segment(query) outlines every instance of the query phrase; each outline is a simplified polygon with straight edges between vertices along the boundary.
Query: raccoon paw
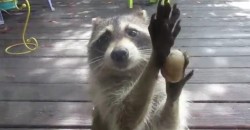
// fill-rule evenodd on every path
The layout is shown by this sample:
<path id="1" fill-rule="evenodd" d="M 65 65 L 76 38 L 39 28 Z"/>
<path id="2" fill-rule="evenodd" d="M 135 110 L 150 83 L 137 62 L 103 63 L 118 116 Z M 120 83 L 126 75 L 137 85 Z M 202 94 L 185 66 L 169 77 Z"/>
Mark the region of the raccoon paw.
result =
<path id="1" fill-rule="evenodd" d="M 171 52 L 169 56 L 167 57 L 163 67 L 161 70 L 162 75 L 163 75 L 166 80 L 167 85 L 166 86 L 168 99 L 170 99 L 173 101 L 175 101 L 179 97 L 183 87 L 186 83 L 193 75 L 193 70 L 191 71 L 185 76 L 185 70 L 187 66 L 189 63 L 189 59 L 186 53 L 182 53 L 181 51 L 177 50 L 171 50 Z"/>
<path id="2" fill-rule="evenodd" d="M 157 9 L 157 13 L 152 15 L 150 23 L 148 28 L 152 43 L 153 49 L 153 51 L 155 54 L 159 65 L 162 66 L 165 60 L 165 56 L 166 57 L 169 55 L 171 47 L 174 45 L 174 41 L 181 29 L 180 24 L 180 20 L 178 20 L 180 15 L 180 10 L 178 9 L 176 3 L 172 8 L 171 5 L 166 1 L 168 0 L 160 0 Z"/>

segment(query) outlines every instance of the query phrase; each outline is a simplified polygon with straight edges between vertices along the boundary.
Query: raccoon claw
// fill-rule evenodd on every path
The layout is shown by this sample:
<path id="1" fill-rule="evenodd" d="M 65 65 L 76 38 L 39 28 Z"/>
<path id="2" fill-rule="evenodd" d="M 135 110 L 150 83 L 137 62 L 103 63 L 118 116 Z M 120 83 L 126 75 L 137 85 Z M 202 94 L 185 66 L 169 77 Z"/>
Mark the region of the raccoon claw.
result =
<path id="1" fill-rule="evenodd" d="M 165 20 L 169 19 L 169 18 L 171 11 L 171 6 L 168 2 L 168 0 L 160 0 L 158 4 L 157 11 L 157 19 L 161 20 Z"/>
<path id="2" fill-rule="evenodd" d="M 156 55 L 157 60 L 160 67 L 164 64 L 165 57 L 167 57 L 169 55 L 171 47 L 174 45 L 174 41 L 181 29 L 180 24 L 180 20 L 178 20 L 180 15 L 180 12 L 176 4 L 172 7 L 171 6 L 166 0 L 160 0 L 157 9 L 157 13 L 152 15 L 149 27 L 148 26 L 149 34 L 150 34 L 153 47 L 153 51 Z M 162 6 L 162 3 L 163 1 L 165 2 Z M 171 10 L 172 8 L 172 12 Z"/>
<path id="3" fill-rule="evenodd" d="M 185 62 L 184 63 L 183 74 L 184 76 L 185 70 L 187 67 L 189 63 L 189 57 L 185 51 L 183 54 Z"/>

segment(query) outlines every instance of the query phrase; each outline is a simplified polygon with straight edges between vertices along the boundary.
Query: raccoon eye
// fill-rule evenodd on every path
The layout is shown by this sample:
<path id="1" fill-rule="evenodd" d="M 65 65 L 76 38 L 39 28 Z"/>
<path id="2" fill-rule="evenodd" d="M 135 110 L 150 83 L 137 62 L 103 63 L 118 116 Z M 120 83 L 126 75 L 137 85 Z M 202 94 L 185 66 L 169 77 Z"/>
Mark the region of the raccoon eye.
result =
<path id="1" fill-rule="evenodd" d="M 110 41 L 111 39 L 111 32 L 107 31 L 99 38 L 99 42 L 106 43 Z"/>
<path id="2" fill-rule="evenodd" d="M 108 42 L 110 42 L 108 41 L 112 38 L 108 35 L 103 35 L 99 40 L 102 42 L 106 42 L 104 43 Z"/>
<path id="3" fill-rule="evenodd" d="M 127 32 L 128 35 L 132 37 L 136 37 L 138 35 L 138 31 L 134 29 L 128 29 Z"/>
<path id="4" fill-rule="evenodd" d="M 112 35 L 111 32 L 107 31 L 105 33 L 101 35 L 101 36 L 94 44 L 93 48 L 98 51 L 100 52 L 104 52 L 112 39 Z"/>

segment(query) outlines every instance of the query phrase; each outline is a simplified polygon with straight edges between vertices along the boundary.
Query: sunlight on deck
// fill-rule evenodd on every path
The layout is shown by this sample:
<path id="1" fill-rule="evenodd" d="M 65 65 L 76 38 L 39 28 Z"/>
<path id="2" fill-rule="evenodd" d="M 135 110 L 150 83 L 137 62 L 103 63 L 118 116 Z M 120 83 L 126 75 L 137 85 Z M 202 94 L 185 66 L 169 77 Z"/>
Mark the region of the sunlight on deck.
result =
<path id="1" fill-rule="evenodd" d="M 231 6 L 240 8 L 246 10 L 250 10 L 250 0 L 246 1 L 248 2 L 228 2 L 227 4 Z"/>
<path id="2" fill-rule="evenodd" d="M 214 54 L 216 51 L 214 49 L 210 48 L 205 48 L 205 51 L 210 54 Z"/>
<path id="3" fill-rule="evenodd" d="M 40 75 L 45 73 L 49 70 L 43 69 L 38 69 L 40 68 L 33 70 L 32 70 L 27 74 L 32 75 Z"/>
<path id="4" fill-rule="evenodd" d="M 214 58 L 214 63 L 217 65 L 222 67 L 225 66 L 225 67 L 229 65 L 230 64 L 228 60 L 225 58 Z"/>
<path id="5" fill-rule="evenodd" d="M 78 65 L 77 67 L 81 66 L 81 63 L 79 66 L 79 64 L 81 59 L 77 60 L 68 58 L 69 59 L 59 59 L 56 61 L 55 62 L 55 66 L 60 67 L 67 66 L 71 66 Z"/>
<path id="6" fill-rule="evenodd" d="M 218 95 L 222 95 L 226 93 L 226 88 L 224 86 L 217 84 L 210 84 L 212 85 L 207 85 L 207 87 L 205 87 L 206 91 L 211 94 Z"/>

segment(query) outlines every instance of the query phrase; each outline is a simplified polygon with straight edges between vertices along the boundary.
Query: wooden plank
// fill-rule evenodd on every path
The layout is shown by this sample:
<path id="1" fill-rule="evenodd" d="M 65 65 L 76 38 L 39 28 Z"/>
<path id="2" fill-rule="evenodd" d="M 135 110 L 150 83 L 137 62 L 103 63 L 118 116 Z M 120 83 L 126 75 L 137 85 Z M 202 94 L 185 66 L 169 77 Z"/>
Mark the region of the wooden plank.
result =
<path id="1" fill-rule="evenodd" d="M 193 39 L 187 38 L 181 39 L 183 38 L 177 38 L 176 40 L 175 47 L 246 47 L 250 46 L 250 39 Z M 72 49 L 76 48 L 85 49 L 87 44 L 88 44 L 88 40 L 74 39 L 76 40 L 57 39 L 38 39 L 39 41 L 40 48 L 51 48 L 62 49 L 66 48 L 68 49 Z M 20 38 L 18 39 L 0 40 L 0 47 L 4 47 L 4 48 L 15 43 L 19 43 L 22 41 Z"/>
<path id="2" fill-rule="evenodd" d="M 58 103 L 52 102 L 54 103 L 26 102 L 22 102 L 24 103 L 16 102 L 1 102 L 0 105 L 1 114 L 2 116 L 0 118 L 1 122 L 0 123 L 0 127 L 14 126 L 25 127 L 32 126 L 37 127 L 57 127 L 70 126 L 74 127 L 79 126 L 83 127 L 91 124 L 91 119 L 92 105 L 89 103 Z"/>
<path id="3" fill-rule="evenodd" d="M 35 58 L 24 57 L 24 58 L 17 57 L 15 58 L 0 58 L 0 68 L 3 69 L 19 69 L 23 68 L 30 69 L 32 70 L 41 68 L 46 69 L 46 68 L 49 69 L 83 69 L 88 67 L 87 59 L 86 57 L 82 58 L 75 57 L 65 58 L 39 58 L 35 57 Z"/>
<path id="4" fill-rule="evenodd" d="M 1 129 L 0 127 L 0 130 L 42 130 L 40 129 L 45 130 L 77 130 L 74 128 L 5 128 Z M 79 130 L 92 130 L 90 129 L 76 129 Z"/>
<path id="5" fill-rule="evenodd" d="M 237 69 L 231 68 L 229 69 L 195 69 L 195 73 L 194 75 L 190 81 L 190 83 L 248 83 L 250 76 L 249 78 L 250 69 L 243 68 L 241 69 Z"/>
<path id="6" fill-rule="evenodd" d="M 237 57 L 242 56 L 246 57 L 250 56 L 250 47 L 176 47 L 176 49 L 180 49 L 183 51 L 189 52 L 188 53 L 189 55 L 193 57 Z M 39 48 L 35 51 L 31 53 L 25 55 L 19 56 L 15 56 L 6 54 L 4 48 L 1 49 L 1 46 L 0 49 L 0 57 L 75 57 L 82 58 L 87 56 L 87 48 L 76 48 L 76 47 L 71 49 L 65 48 L 67 47 L 63 48 L 43 47 Z M 16 52 L 24 50 L 24 48 L 22 47 L 16 47 L 14 51 Z"/>
<path id="7" fill-rule="evenodd" d="M 241 9 L 235 10 L 230 9 L 226 10 L 215 10 L 211 11 L 205 10 L 198 10 L 200 9 L 194 10 L 183 10 L 180 14 L 184 17 L 204 17 L 209 18 L 228 17 L 243 17 L 248 18 L 249 15 L 248 14 L 250 11 Z M 57 17 L 66 18 L 77 18 L 81 17 L 98 16 L 102 16 L 100 11 L 95 12 L 94 10 L 87 10 L 91 13 L 79 13 L 79 11 L 83 11 L 83 9 L 71 9 L 67 10 L 63 10 L 65 11 L 64 15 L 63 13 L 58 13 L 59 16 Z M 111 10 L 113 9 L 107 9 L 105 12 L 115 15 L 115 11 L 121 12 L 121 14 L 132 12 L 126 7 Z M 149 6 L 144 8 L 151 14 L 151 12 L 155 12 L 155 9 L 157 9 L 153 6 Z M 107 14 L 103 16 L 112 16 Z M 70 14 L 71 13 L 73 14 Z"/>
<path id="8" fill-rule="evenodd" d="M 176 44 L 176 48 L 183 49 L 181 50 L 186 50 L 190 55 L 191 56 L 215 56 L 219 57 L 228 56 L 249 56 L 250 52 L 249 43 L 250 39 L 236 39 L 232 40 L 228 39 L 214 39 L 210 41 L 211 40 L 205 39 L 207 40 L 197 39 L 177 39 Z M 44 57 L 53 57 L 57 56 L 66 57 L 71 57 L 73 56 L 82 57 L 87 55 L 87 49 L 86 47 L 88 43 L 88 40 L 39 40 L 40 44 L 40 47 L 34 52 L 26 55 L 22 55 L 23 58 L 23 56 Z M 4 41 L 0 41 L 1 45 L 0 46 L 0 56 L 11 57 L 9 56 L 14 57 L 11 55 L 7 55 L 4 51 L 4 50 L 7 46 L 12 45 L 21 41 L 15 40 L 2 40 Z M 19 46 L 21 47 L 16 47 L 14 51 L 23 50 L 23 46 Z M 217 47 L 212 47 L 212 46 L 216 46 Z"/>
<path id="9" fill-rule="evenodd" d="M 237 104 L 239 103 L 232 104 L 214 103 L 208 104 L 201 103 L 197 104 L 192 104 L 190 105 L 191 111 L 191 115 L 190 126 L 201 127 L 205 127 L 216 128 L 216 126 L 227 126 L 228 128 L 232 127 L 230 128 L 244 127 L 249 129 L 250 119 L 249 112 L 250 114 L 250 105 L 248 104 Z"/>
<path id="10" fill-rule="evenodd" d="M 183 27 L 188 26 L 198 26 L 198 27 L 215 26 L 232 27 L 237 26 L 244 26 L 248 27 L 250 26 L 250 22 L 249 19 L 245 18 L 234 18 L 236 17 L 230 18 L 184 18 L 186 17 L 182 18 L 181 26 Z M 65 28 L 70 26 L 71 27 L 77 27 L 92 26 L 90 23 L 91 23 L 91 19 L 65 19 L 55 18 L 52 18 L 48 19 L 31 19 L 30 21 L 29 28 L 36 27 L 36 28 L 49 27 L 60 27 Z M 10 28 L 14 28 L 14 29 L 23 27 L 25 20 L 23 17 L 18 18 L 14 19 L 16 17 L 14 17 L 10 19 L 12 20 L 6 20 Z"/>
<path id="11" fill-rule="evenodd" d="M 174 46 L 181 47 L 245 47 L 250 46 L 250 39 L 236 39 L 232 38 L 224 39 L 203 39 L 199 39 L 181 38 L 177 38 L 176 41 L 176 45 Z"/>
<path id="12" fill-rule="evenodd" d="M 7 125 L 12 126 L 36 126 L 47 127 L 66 126 L 72 126 L 85 127 L 91 125 L 91 113 L 92 105 L 89 103 L 51 103 L 43 102 L 45 103 L 25 102 L 0 102 L 0 109 L 3 116 L 0 117 L 1 121 L 0 123 L 0 127 L 3 127 Z M 249 112 L 250 104 L 226 103 L 221 104 L 215 103 L 194 103 L 190 105 L 191 113 L 190 121 L 189 125 L 192 127 L 199 128 L 209 127 L 214 128 L 218 127 L 237 128 L 243 128 L 241 127 L 250 128 L 250 119 Z"/>
<path id="13" fill-rule="evenodd" d="M 216 4 L 227 3 L 234 2 L 234 0 L 212 0 L 214 1 L 208 0 L 194 0 L 190 1 L 184 0 L 178 0 L 178 3 L 183 4 L 192 4 L 196 5 L 205 4 Z M 237 2 L 250 2 L 247 0 L 237 0 Z"/>
<path id="14" fill-rule="evenodd" d="M 86 8 L 89 9 L 93 8 L 93 5 L 95 9 L 104 9 L 108 7 L 111 8 L 117 7 L 116 8 L 123 6 L 121 7 L 127 7 L 127 2 L 122 1 L 116 2 L 118 1 L 100 1 L 102 2 L 95 0 L 91 1 L 87 0 L 81 1 L 77 0 L 65 1 L 56 1 L 52 3 L 54 3 L 54 7 L 59 8 L 59 7 L 80 8 L 80 7 L 86 9 Z M 220 4 L 227 5 L 224 3 L 229 2 L 233 2 L 231 1 L 219 1 L 215 3 L 213 2 L 206 2 L 202 1 L 201 3 L 195 4 L 195 6 L 191 6 L 194 8 L 197 6 L 202 7 L 202 8 L 209 7 L 208 5 L 211 4 L 215 4 L 217 5 Z M 33 6 L 33 8 L 41 7 L 44 8 L 48 8 L 47 3 L 46 1 L 31 1 L 31 3 Z M 177 1 L 180 5 L 180 7 L 185 7 L 188 9 L 190 9 L 191 8 L 190 5 L 196 2 L 192 1 L 193 2 L 182 1 Z M 138 1 L 135 1 L 135 6 L 139 3 L 142 7 L 144 3 L 144 1 L 141 1 L 138 3 Z M 237 2 L 247 2 L 249 1 L 243 0 L 241 0 Z M 227 6 L 229 6 L 228 4 Z M 214 6 L 216 7 L 218 6 Z M 221 7 L 220 5 L 219 7 Z"/>
<path id="15" fill-rule="evenodd" d="M 37 21 L 39 20 L 38 19 L 34 19 L 29 25 L 28 30 L 29 33 L 36 34 L 42 34 L 45 32 L 54 32 L 52 31 L 59 32 L 69 32 L 70 30 L 74 30 L 78 31 L 81 29 L 83 33 L 88 31 L 92 29 L 92 25 L 89 20 L 75 19 L 55 19 L 47 20 L 49 19 Z M 213 19 L 209 18 L 185 18 L 187 19 L 182 19 L 182 23 L 181 24 L 183 28 L 191 28 L 204 27 L 202 28 L 209 27 L 214 27 L 235 28 L 240 28 L 244 27 L 245 28 L 249 28 L 250 24 L 249 20 L 242 19 L 244 20 L 243 21 L 238 19 L 235 22 L 235 19 L 231 18 L 228 19 L 224 18 L 218 18 Z M 1 34 L 6 36 L 11 35 L 14 37 L 20 36 L 17 34 L 20 34 L 23 29 L 23 24 L 21 20 L 17 20 L 19 21 L 15 21 L 15 23 L 8 23 L 9 32 L 8 30 L 7 33 Z M 39 30 L 33 30 L 33 28 L 39 28 Z"/>
<path id="16" fill-rule="evenodd" d="M 249 93 L 250 85 L 248 84 L 188 84 L 184 87 L 188 95 L 190 101 L 199 102 L 242 102 L 250 102 L 250 97 Z"/>
<path id="17" fill-rule="evenodd" d="M 250 52 L 250 47 L 186 47 L 184 49 L 184 47 L 179 49 L 187 51 L 191 56 L 214 56 L 218 57 L 229 56 L 249 56 Z"/>
<path id="18" fill-rule="evenodd" d="M 64 19 L 56 18 L 53 18 L 49 19 L 31 19 L 28 28 L 28 30 L 31 30 L 33 28 L 38 28 L 49 27 L 53 29 L 53 28 L 57 29 L 56 28 L 68 29 L 73 28 L 71 29 L 78 28 L 87 28 L 92 27 L 91 20 L 92 19 Z M 22 18 L 18 19 L 14 19 L 14 17 L 6 21 L 8 24 L 8 26 L 10 29 L 9 33 L 15 33 L 13 32 L 17 30 L 12 30 L 14 29 L 21 30 L 22 29 L 24 25 L 25 19 Z M 236 20 L 235 22 L 237 22 Z M 246 22 L 247 24 L 247 21 Z"/>
<path id="19" fill-rule="evenodd" d="M 53 129 L 47 128 L 42 128 L 44 130 L 77 130 L 73 128 L 65 128 L 59 129 L 61 128 L 57 129 L 58 128 L 54 129 L 52 128 Z M 7 128 L 1 129 L 0 127 L 0 130 L 27 130 L 27 128 L 24 129 L 20 128 Z M 223 128 L 219 129 L 221 128 L 210 128 L 205 130 L 224 130 Z M 41 130 L 41 128 L 37 128 L 38 129 L 34 128 L 28 128 L 28 130 Z M 189 128 L 191 129 L 189 130 L 203 130 L 205 129 L 203 129 Z M 76 129 L 79 130 L 91 130 L 89 129 Z M 232 128 L 228 129 L 226 130 L 236 130 Z M 237 128 L 237 130 L 244 130 L 246 129 L 241 129 Z"/>
<path id="20" fill-rule="evenodd" d="M 222 2 L 230 2 L 234 0 L 221 0 L 213 1 L 205 0 L 201 0 L 200 1 L 205 2 L 213 3 Z M 190 3 L 195 3 L 197 1 L 199 1 L 199 0 L 194 0 L 190 1 L 184 0 L 179 0 L 177 1 L 181 2 L 185 4 Z M 90 2 L 92 4 L 98 4 L 99 1 L 97 0 L 93 0 L 91 1 L 87 0 L 83 0 L 83 2 Z M 65 0 L 55 0 L 55 2 L 59 2 L 59 1 L 63 3 L 67 3 L 69 1 Z M 82 0 L 80 0 L 70 0 L 73 2 L 78 2 Z M 244 1 L 248 1 L 246 0 L 236 0 L 242 2 Z M 118 2 L 122 1 L 123 0 L 118 0 Z M 37 2 L 35 3 L 39 3 L 41 2 Z M 108 1 L 103 1 L 106 2 Z M 114 2 L 116 1 L 111 1 Z M 101 2 L 100 4 L 102 4 Z"/>
<path id="21" fill-rule="evenodd" d="M 249 1 L 245 0 L 247 1 L 236 1 L 226 2 L 214 4 L 212 2 L 203 4 L 199 3 L 201 4 L 182 4 L 181 2 L 177 2 L 178 5 L 180 9 L 184 11 L 185 10 L 209 10 L 210 8 L 210 12 L 212 10 L 242 10 L 246 9 L 247 11 L 248 7 L 244 5 L 249 4 Z"/>
<path id="22" fill-rule="evenodd" d="M 70 7 L 64 8 L 57 8 L 57 12 L 52 12 L 48 10 L 37 9 L 33 11 L 32 10 L 31 18 L 34 19 L 49 19 L 53 18 L 70 19 L 85 19 L 89 20 L 93 17 L 101 16 L 102 17 L 108 17 L 117 15 L 118 11 L 120 15 L 130 13 L 134 10 L 130 10 L 125 6 L 112 7 L 111 5 L 111 8 L 100 9 L 90 8 L 68 8 Z M 207 10 L 195 9 L 196 8 L 188 10 L 181 9 L 181 14 L 182 18 L 233 18 L 238 17 L 240 18 L 249 19 L 248 15 L 250 11 L 249 10 L 235 9 L 231 9 L 217 10 L 213 10 L 213 8 L 208 8 Z M 150 15 L 155 12 L 156 7 L 154 6 L 148 6 L 143 8 L 147 10 L 149 15 Z M 26 14 L 23 10 L 22 17 Z"/>
<path id="23" fill-rule="evenodd" d="M 182 32 L 180 32 L 179 38 L 212 38 L 245 38 L 250 37 L 247 35 L 250 35 L 247 30 L 247 28 L 233 27 L 232 28 L 230 27 L 227 28 L 223 27 L 196 27 L 198 28 L 192 27 L 183 27 L 182 30 Z"/>
<path id="24" fill-rule="evenodd" d="M 223 128 L 205 128 L 205 130 L 226 130 Z M 199 128 L 189 128 L 192 130 L 204 130 L 204 127 L 203 129 Z M 233 128 L 228 128 L 230 129 L 225 129 L 228 130 L 236 130 Z M 235 129 L 240 130 L 246 130 L 243 128 L 244 129 L 237 128 Z"/>
<path id="25" fill-rule="evenodd" d="M 93 2 L 83 2 L 81 1 L 63 2 L 59 1 L 61 2 L 56 2 L 55 6 L 56 5 L 62 5 L 67 7 L 67 9 L 61 7 L 57 7 L 57 11 L 53 12 L 53 16 L 55 17 L 68 18 L 80 18 L 82 17 L 87 18 L 99 16 L 111 16 L 116 14 L 116 12 L 126 13 L 127 12 L 131 12 L 129 11 L 127 6 L 127 2 L 123 1 L 117 2 L 118 3 L 116 4 L 111 3 L 107 1 L 98 2 L 98 4 L 94 4 Z M 248 13 L 247 10 L 232 10 L 230 7 L 230 10 L 226 11 L 221 10 L 215 11 L 217 10 L 213 10 L 213 12 L 206 11 L 202 12 L 202 10 L 198 9 L 196 9 L 200 11 L 184 10 L 183 16 L 186 17 L 202 17 L 206 16 L 207 17 L 223 17 L 221 16 L 228 17 L 232 17 L 237 16 L 241 17 L 242 15 L 247 18 L 246 15 Z M 33 18 L 46 17 L 44 18 L 52 17 L 52 13 L 47 8 L 47 10 L 41 9 L 38 8 L 36 12 L 32 13 L 32 18 Z M 84 8 L 84 6 L 97 6 L 104 5 L 111 6 L 111 7 L 110 8 L 106 8 L 106 11 L 96 11 L 96 8 L 92 10 L 89 8 Z M 147 6 L 149 7 L 144 7 L 148 10 L 153 10 L 149 12 L 151 12 L 155 11 L 155 7 L 153 6 Z M 126 6 L 113 7 L 112 6 L 115 6 L 120 5 L 121 2 Z M 37 15 L 42 11 L 44 15 Z M 221 4 L 225 2 L 220 2 L 217 4 Z M 101 12 L 107 12 L 106 14 Z M 179 3 L 182 5 L 182 2 Z M 200 5 L 201 3 L 197 4 Z M 78 5 L 79 7 L 75 6 Z M 208 5 L 209 8 L 209 5 L 211 2 Z M 207 15 L 204 14 L 208 13 L 207 14 Z M 238 14 L 236 13 L 239 12 Z"/>
<path id="26" fill-rule="evenodd" d="M 182 12 L 182 16 L 185 17 L 202 17 L 202 16 L 207 18 L 211 18 L 226 17 L 243 17 L 248 18 L 249 16 L 249 11 L 243 10 L 214 10 L 211 12 L 210 12 L 206 10 L 192 11 L 187 11 L 187 10 L 184 12 Z"/>
<path id="27" fill-rule="evenodd" d="M 85 57 L 56 57 L 13 57 L 11 58 L 0 58 L 0 69 L 28 69 L 32 70 L 39 69 L 87 69 L 88 65 L 87 58 Z M 250 56 L 241 56 L 239 57 L 190 57 L 190 62 L 188 68 L 193 69 L 203 69 L 224 68 L 250 68 Z"/>
<path id="28" fill-rule="evenodd" d="M 88 92 L 88 84 L 78 84 L 74 83 L 70 84 L 33 84 L 27 83 L 23 84 L 7 83 L 0 83 L 0 101 L 8 101 L 12 102 L 16 101 L 21 102 L 75 102 L 91 102 L 90 96 Z M 184 87 L 189 97 L 188 100 L 194 102 L 250 102 L 250 97 L 249 93 L 250 89 L 250 84 L 188 84 Z"/>
<path id="29" fill-rule="evenodd" d="M 94 9 L 98 10 L 103 9 L 113 9 L 124 8 L 128 8 L 128 6 L 127 2 L 123 1 L 115 2 L 117 1 L 109 1 L 115 3 L 107 3 L 107 2 L 103 4 L 93 3 L 81 3 L 81 1 L 77 1 L 63 2 L 60 1 L 60 4 L 59 2 L 54 4 L 54 7 L 57 8 L 69 8 L 75 8 L 71 10 L 81 9 L 81 10 L 85 9 L 90 10 Z M 226 2 L 214 4 L 210 2 L 211 3 L 197 4 L 183 4 L 177 1 L 178 5 L 181 10 L 209 10 L 207 9 L 214 10 L 236 10 L 247 8 L 247 7 L 241 5 L 245 4 L 249 4 L 249 1 L 244 1 L 230 2 Z M 35 10 L 44 9 L 42 10 L 49 9 L 47 3 L 42 4 L 37 3 L 33 3 L 31 7 Z M 134 5 L 135 7 L 140 6 L 143 8 L 147 8 L 149 6 L 146 6 L 147 2 L 148 1 L 144 1 L 140 0 L 142 1 L 134 1 Z M 156 5 L 151 5 L 150 8 L 155 8 Z"/>
<path id="30" fill-rule="evenodd" d="M 219 38 L 249 38 L 250 34 L 247 32 L 249 32 L 249 28 L 243 27 L 230 27 L 224 28 L 226 27 L 183 27 L 181 32 L 178 38 L 212 38 L 210 39 Z M 39 39 L 86 39 L 90 39 L 91 29 L 90 27 L 86 27 L 86 29 L 82 28 L 76 28 L 62 29 L 60 28 L 51 30 L 47 27 L 42 29 L 36 30 L 31 30 L 27 32 L 27 36 L 33 36 Z M 16 36 L 11 33 L 6 33 L 1 35 L 0 38 L 3 39 L 11 39 L 20 38 L 20 33 L 16 33 L 15 31 Z M 53 33 L 55 35 L 50 35 Z"/>
<path id="31" fill-rule="evenodd" d="M 55 129 L 51 128 L 53 129 L 47 128 L 41 128 L 44 130 L 76 130 L 73 128 L 69 129 L 71 128 L 67 129 L 66 128 L 64 129 L 65 128 L 62 129 L 58 128 L 60 129 Z M 7 128 L 1 129 L 0 127 L 0 130 L 27 130 L 27 129 L 26 127 L 25 129 L 19 128 Z M 216 128 L 213 128 L 209 129 L 206 130 L 224 130 L 222 129 Z M 36 128 L 38 129 L 34 128 L 29 128 L 28 130 L 42 130 L 38 128 Z M 198 129 L 194 128 L 192 129 L 192 127 L 190 130 L 205 130 L 203 129 Z M 76 129 L 79 130 L 91 130 L 89 129 Z M 236 130 L 234 129 L 226 129 L 229 130 Z M 239 130 L 246 130 L 244 129 L 236 129 Z"/>
<path id="32" fill-rule="evenodd" d="M 9 83 L 86 83 L 87 79 L 87 69 L 46 69 L 42 68 L 32 69 L 27 69 L 23 68 L 25 69 L 8 69 L 0 70 L 0 82 Z"/>
<path id="33" fill-rule="evenodd" d="M 175 45 L 176 48 L 187 47 L 205 47 L 203 48 L 210 47 L 214 48 L 216 47 L 220 47 L 224 48 L 231 47 L 250 47 L 250 39 L 194 39 L 186 38 L 182 39 L 177 37 Z M 72 40 L 58 39 L 52 40 L 54 39 L 38 39 L 40 45 L 38 50 L 43 49 L 41 48 L 45 49 L 53 51 L 53 50 L 56 52 L 57 55 L 58 53 L 59 55 L 59 50 L 63 50 L 62 52 L 63 52 L 69 49 L 79 49 L 86 54 L 86 47 L 88 43 L 88 40 L 82 40 L 78 39 Z M 12 45 L 16 43 L 19 43 L 23 40 L 19 39 L 15 40 L 16 39 L 11 39 L 7 40 L 0 40 L 0 50 L 2 51 L 8 46 Z M 41 56 L 46 55 L 48 54 L 41 54 Z M 34 54 L 34 55 L 37 53 L 31 53 L 31 55 Z M 48 53 L 49 53 L 49 51 L 45 52 Z M 3 56 L 7 56 L 9 55 L 5 55 Z M 241 49 L 243 48 L 238 48 Z M 58 50 L 58 51 L 55 51 L 56 50 Z"/>
<path id="34" fill-rule="evenodd" d="M 39 41 L 39 47 L 42 48 L 52 48 L 61 49 L 66 48 L 70 49 L 77 48 L 83 49 L 86 48 L 87 45 L 89 41 L 87 38 L 87 40 L 75 39 L 71 40 L 61 39 L 38 39 Z M 8 46 L 13 45 L 13 44 L 22 42 L 22 39 L 18 38 L 19 39 L 10 39 L 4 40 L 6 39 L 0 39 L 0 47 L 3 47 L 4 48 Z"/>
<path id="35" fill-rule="evenodd" d="M 250 63 L 249 61 L 250 57 L 246 56 L 240 56 L 238 57 L 190 57 L 190 60 L 188 68 L 221 68 L 248 68 L 250 67 Z"/>
<path id="36" fill-rule="evenodd" d="M 88 92 L 88 85 L 86 84 L 79 84 L 75 83 L 67 84 L 29 84 L 31 83 L 23 84 L 19 84 L 7 83 L 9 84 L 0 83 L 0 101 L 26 101 L 35 102 L 35 101 L 39 102 L 43 101 L 52 102 L 86 102 L 90 101 L 90 96 Z"/>
<path id="37" fill-rule="evenodd" d="M 101 1 L 101 2 L 97 0 L 81 0 L 83 1 L 77 0 L 71 0 L 70 2 L 66 0 L 56 0 L 52 2 L 56 5 L 61 4 L 65 4 L 74 3 L 90 5 L 95 6 L 105 4 L 120 4 L 124 3 L 125 5 L 126 1 L 118 0 L 120 1 L 107 1 L 109 0 Z M 178 0 L 177 2 L 181 4 L 187 5 L 188 4 L 193 4 L 197 5 L 204 4 L 221 4 L 229 2 L 233 2 L 233 0 L 219 0 L 215 1 L 203 0 L 194 0 L 190 1 L 184 0 Z M 36 5 L 43 5 L 47 4 L 46 2 L 42 1 L 31 1 L 31 4 Z M 237 0 L 237 2 L 249 2 L 246 0 Z M 134 1 L 137 2 L 139 1 Z"/>
<path id="38" fill-rule="evenodd" d="M 29 56 L 36 57 L 71 57 L 75 56 L 79 58 L 80 57 L 85 57 L 87 54 L 87 48 L 86 48 L 88 40 L 87 42 L 87 40 L 82 42 L 83 41 L 79 41 L 76 43 L 73 42 L 75 41 L 69 41 L 65 40 L 63 44 L 63 41 L 59 42 L 61 43 L 51 42 L 49 40 L 48 44 L 42 44 L 46 41 L 40 40 L 42 41 L 39 41 L 40 46 L 39 47 L 37 50 L 31 53 L 17 56 L 13 55 L 8 55 L 5 51 L 5 49 L 6 47 L 21 42 L 7 42 L 9 41 L 4 42 L 4 46 L 0 47 L 0 55 L 3 57 L 25 57 Z M 16 47 L 12 50 L 14 52 L 18 52 L 26 50 L 25 49 L 24 45 Z"/>
<path id="39" fill-rule="evenodd" d="M 227 27 L 242 26 L 249 27 L 250 25 L 249 19 L 243 18 L 234 18 L 236 17 L 230 18 L 193 18 L 191 17 L 187 18 L 189 17 L 185 18 L 186 17 L 182 18 L 181 26 L 183 27 L 188 26 L 206 27 L 209 26 L 217 26 L 222 27 L 220 26 Z"/>
<path id="40" fill-rule="evenodd" d="M 28 69 L 24 68 L 22 69 L 8 69 L 0 70 L 0 82 L 5 83 L 86 83 L 87 81 L 87 76 L 88 70 L 86 69 L 44 69 L 46 68 Z M 248 68 L 227 68 L 223 69 L 219 68 L 221 69 L 195 69 L 195 73 L 193 77 L 189 82 L 190 83 L 249 83 L 249 78 L 250 69 Z"/>
<path id="41" fill-rule="evenodd" d="M 63 0 L 54 0 L 53 2 L 55 5 L 60 4 L 66 4 L 70 3 L 81 4 L 92 5 L 92 6 L 108 4 L 112 4 L 113 2 L 114 1 L 110 1 L 104 0 L 105 1 L 91 0 L 92 1 L 88 0 L 69 0 L 71 1 Z M 48 4 L 47 1 L 31 1 L 31 4 L 41 5 L 45 5 Z"/>
<path id="42" fill-rule="evenodd" d="M 58 127 L 60 128 L 3 128 L 1 129 L 0 127 L 0 130 L 42 130 L 40 129 L 45 130 L 92 130 L 90 129 L 86 129 L 82 128 L 84 129 L 78 128 L 77 129 L 73 127 L 71 128 L 64 128 Z"/>
<path id="43" fill-rule="evenodd" d="M 111 9 L 128 8 L 128 6 L 127 2 L 121 1 L 120 3 L 108 4 L 95 4 L 90 6 L 89 4 L 80 4 L 77 2 L 72 2 L 64 3 L 54 4 L 54 7 L 57 8 L 70 10 L 70 9 L 75 11 L 75 10 L 79 9 L 80 10 L 90 10 L 94 9 L 98 10 Z M 187 4 L 182 4 L 177 2 L 178 6 L 182 11 L 197 10 L 237 10 L 241 7 L 239 4 L 247 4 L 250 2 L 232 2 L 216 4 L 206 3 L 208 4 L 199 4 L 195 5 Z M 48 10 L 50 9 L 48 5 L 46 4 L 33 4 L 32 7 L 33 11 L 36 11 L 41 9 L 44 10 Z M 147 1 L 134 1 L 134 5 L 135 7 L 139 6 L 142 8 L 148 8 L 147 3 Z M 150 8 L 154 8 L 157 6 L 152 4 Z M 73 9 L 70 8 L 75 8 Z"/>

